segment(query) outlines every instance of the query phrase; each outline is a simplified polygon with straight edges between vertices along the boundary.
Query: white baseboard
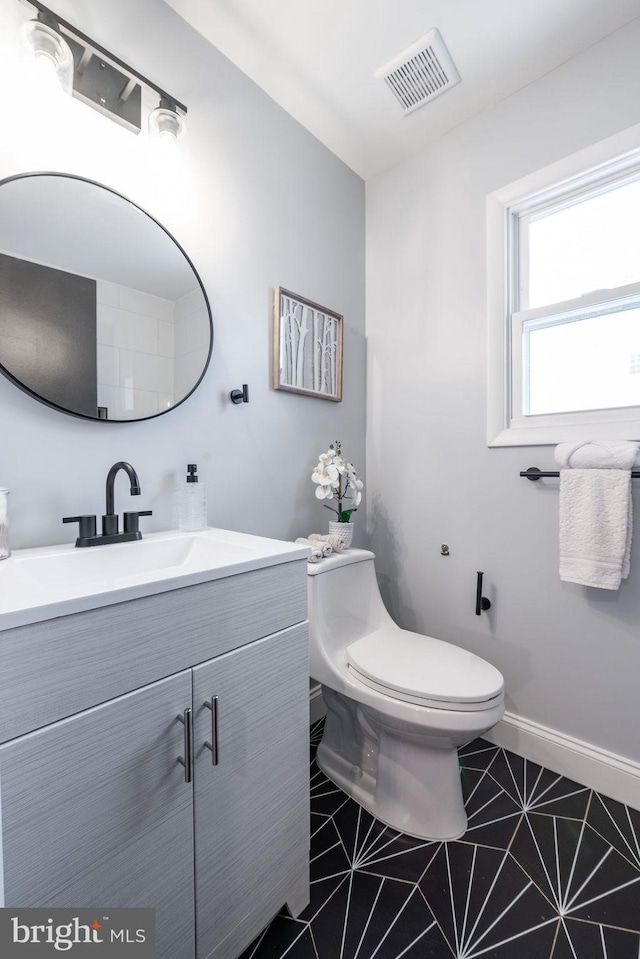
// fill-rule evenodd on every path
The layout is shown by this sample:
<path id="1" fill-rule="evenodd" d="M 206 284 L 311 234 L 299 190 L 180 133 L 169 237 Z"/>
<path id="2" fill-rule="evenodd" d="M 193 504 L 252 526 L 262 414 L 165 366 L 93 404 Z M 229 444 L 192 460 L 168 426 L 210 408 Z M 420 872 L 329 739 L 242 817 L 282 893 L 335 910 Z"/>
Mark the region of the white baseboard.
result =
<path id="1" fill-rule="evenodd" d="M 506 712 L 501 722 L 482 737 L 493 743 L 635 809 L 640 810 L 640 764 L 629 760 L 512 713 Z"/>
<path id="2" fill-rule="evenodd" d="M 326 713 L 326 709 L 321 691 L 321 685 L 318 683 L 310 688 L 309 696 L 310 698 L 310 723 L 311 725 L 323 717 Z"/>

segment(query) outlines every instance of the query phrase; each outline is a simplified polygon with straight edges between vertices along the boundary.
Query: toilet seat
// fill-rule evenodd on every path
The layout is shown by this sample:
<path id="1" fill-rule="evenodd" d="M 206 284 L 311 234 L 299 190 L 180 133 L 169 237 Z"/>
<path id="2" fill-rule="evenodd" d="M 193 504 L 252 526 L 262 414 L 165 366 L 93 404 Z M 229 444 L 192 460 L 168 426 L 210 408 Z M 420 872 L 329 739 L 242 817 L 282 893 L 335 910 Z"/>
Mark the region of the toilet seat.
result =
<path id="1" fill-rule="evenodd" d="M 503 677 L 497 669 L 473 653 L 437 639 L 403 630 L 398 627 L 384 627 L 361 638 L 345 650 L 347 669 L 362 683 L 392 698 L 432 708 L 468 711 L 477 711 L 490 708 L 503 700 Z"/>

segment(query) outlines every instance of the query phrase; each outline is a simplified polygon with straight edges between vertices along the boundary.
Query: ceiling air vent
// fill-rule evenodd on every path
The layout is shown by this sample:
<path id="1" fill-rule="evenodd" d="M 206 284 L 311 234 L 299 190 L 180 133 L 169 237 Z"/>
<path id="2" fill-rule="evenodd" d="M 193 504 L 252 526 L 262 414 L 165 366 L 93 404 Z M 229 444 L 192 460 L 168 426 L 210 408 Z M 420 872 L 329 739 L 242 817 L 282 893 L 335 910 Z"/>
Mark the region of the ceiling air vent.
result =
<path id="1" fill-rule="evenodd" d="M 387 85 L 402 106 L 404 114 L 407 115 L 441 94 L 459 82 L 460 76 L 438 30 L 433 29 L 388 63 L 373 74 L 375 78 L 384 79 Z"/>

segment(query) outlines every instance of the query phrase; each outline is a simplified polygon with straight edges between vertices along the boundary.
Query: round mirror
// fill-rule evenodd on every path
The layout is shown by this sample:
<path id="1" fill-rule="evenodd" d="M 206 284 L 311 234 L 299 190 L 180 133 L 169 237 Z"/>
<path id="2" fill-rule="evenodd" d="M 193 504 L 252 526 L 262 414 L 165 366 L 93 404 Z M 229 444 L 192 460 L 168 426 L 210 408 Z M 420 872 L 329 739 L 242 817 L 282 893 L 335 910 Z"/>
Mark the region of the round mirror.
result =
<path id="1" fill-rule="evenodd" d="M 161 415 L 184 401 L 200 383 L 210 359 L 213 335 L 210 309 L 203 285 L 186 253 L 161 224 L 125 197 L 95 182 L 67 174 L 41 173 L 16 176 L 0 181 L 0 370 L 15 384 L 45 404 L 79 417 L 117 421 L 136 421 Z"/>

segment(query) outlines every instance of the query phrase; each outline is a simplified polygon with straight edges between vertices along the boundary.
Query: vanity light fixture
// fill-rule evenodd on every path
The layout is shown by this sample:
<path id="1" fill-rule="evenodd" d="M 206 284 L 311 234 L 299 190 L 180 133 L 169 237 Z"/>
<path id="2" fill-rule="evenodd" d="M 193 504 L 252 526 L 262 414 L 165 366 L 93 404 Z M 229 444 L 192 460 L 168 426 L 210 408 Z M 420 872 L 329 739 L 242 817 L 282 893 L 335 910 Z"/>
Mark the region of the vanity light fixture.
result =
<path id="1" fill-rule="evenodd" d="M 38 62 L 56 73 L 64 89 L 75 97 L 136 134 L 140 132 L 142 124 L 142 88 L 152 90 L 160 99 L 160 105 L 149 117 L 150 129 L 159 133 L 161 139 L 177 140 L 184 130 L 184 116 L 187 112 L 187 107 L 41 3 L 37 0 L 22 0 L 37 10 L 36 18 L 27 22 L 21 30 L 32 48 Z"/>

